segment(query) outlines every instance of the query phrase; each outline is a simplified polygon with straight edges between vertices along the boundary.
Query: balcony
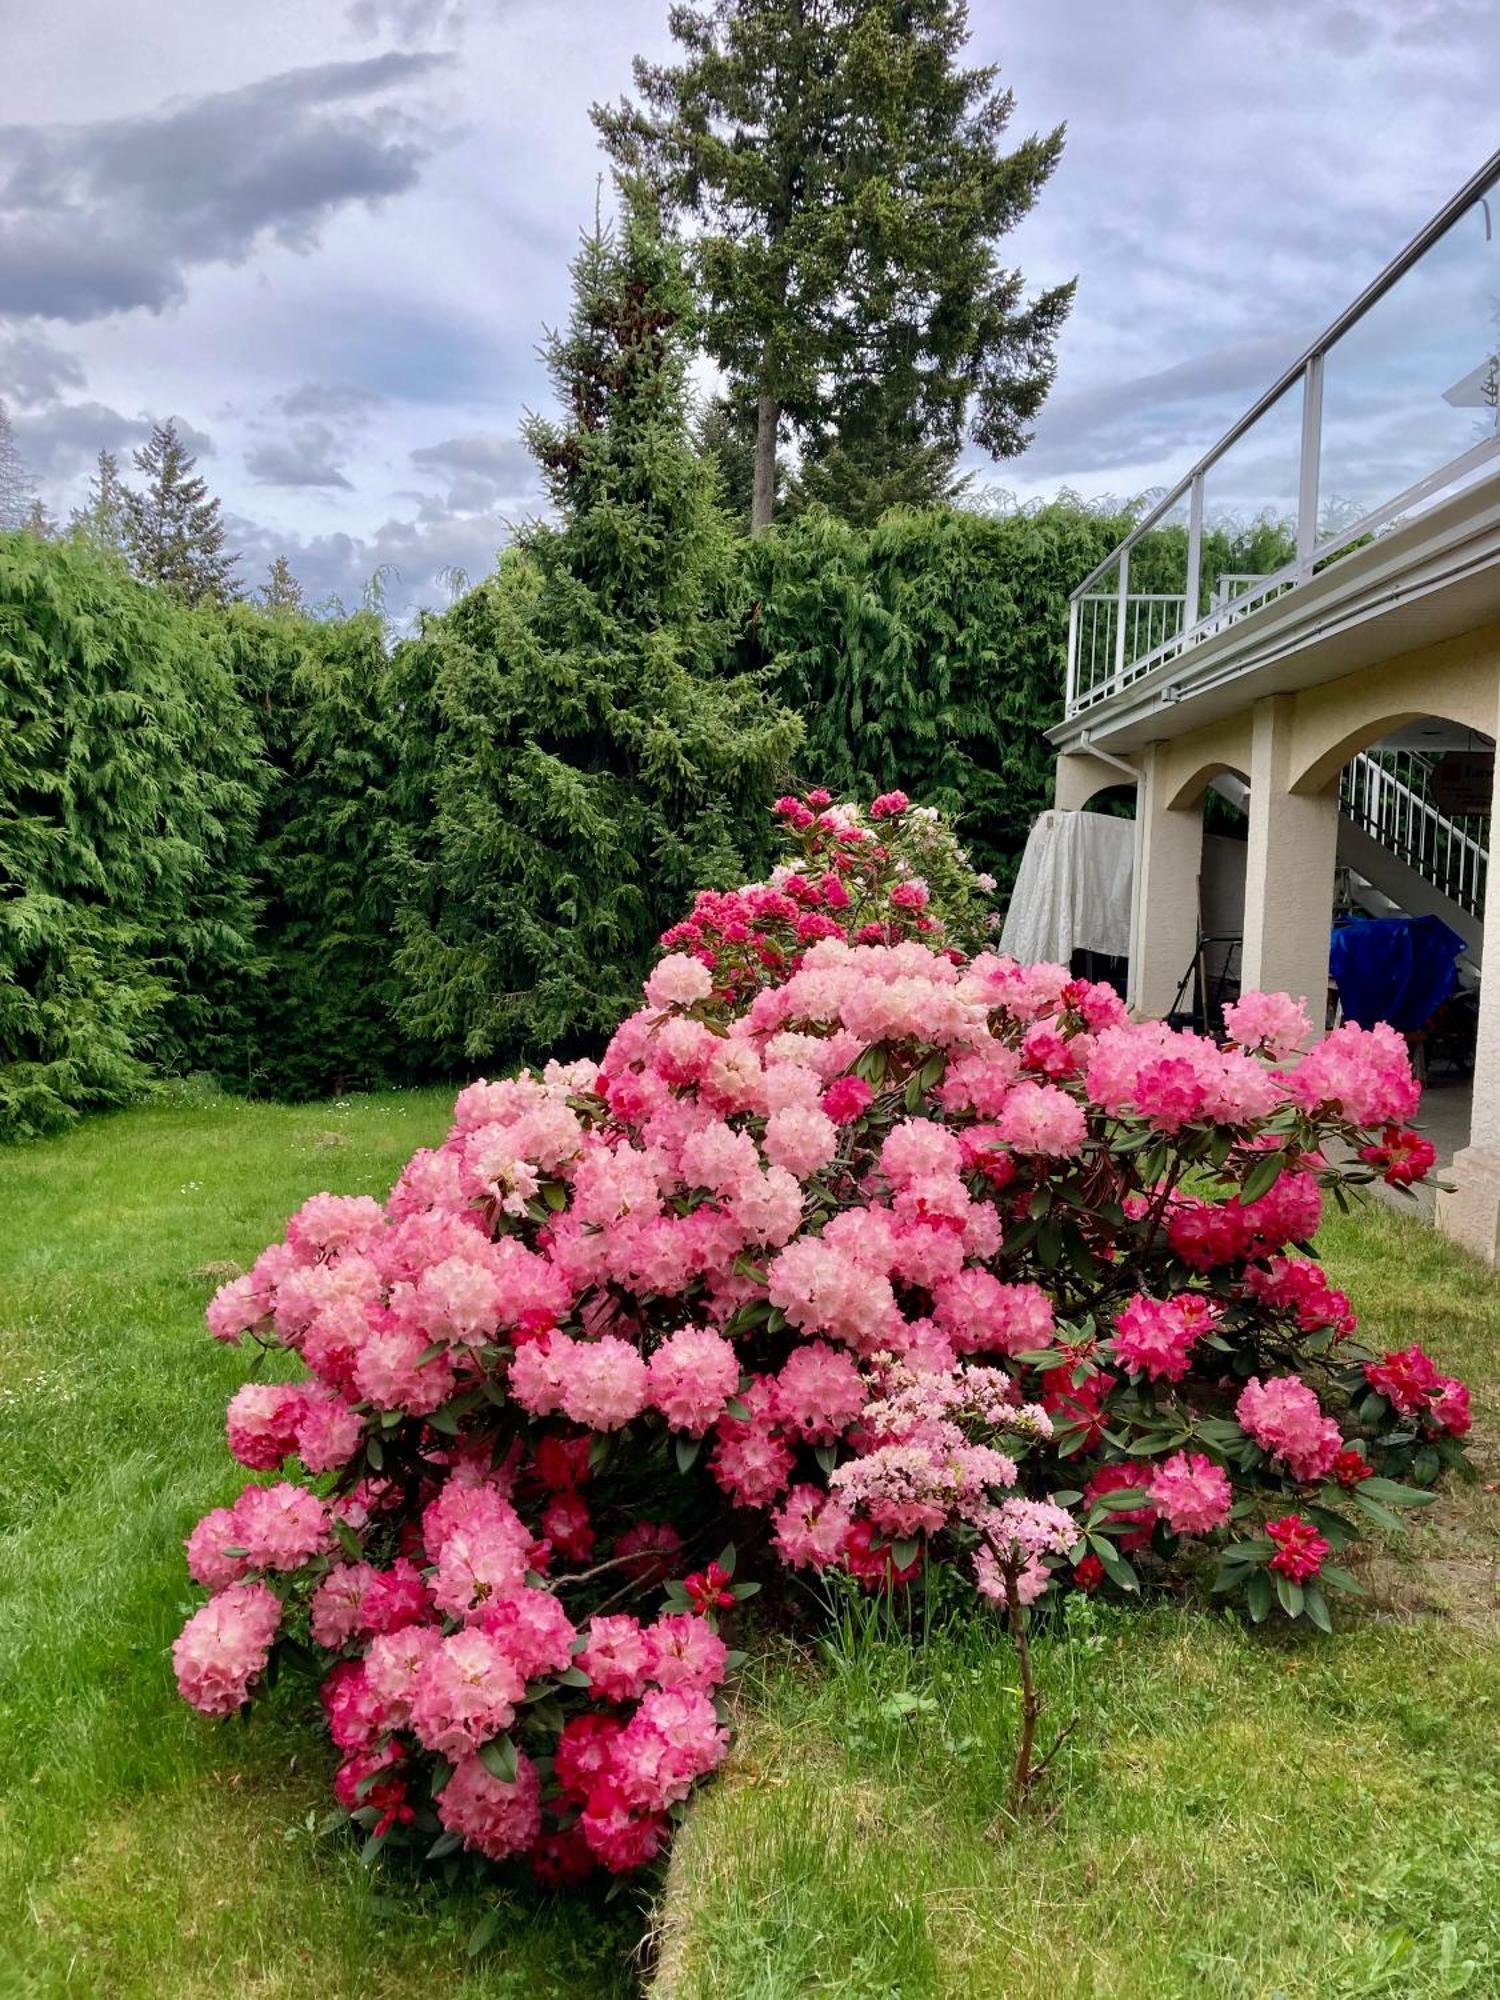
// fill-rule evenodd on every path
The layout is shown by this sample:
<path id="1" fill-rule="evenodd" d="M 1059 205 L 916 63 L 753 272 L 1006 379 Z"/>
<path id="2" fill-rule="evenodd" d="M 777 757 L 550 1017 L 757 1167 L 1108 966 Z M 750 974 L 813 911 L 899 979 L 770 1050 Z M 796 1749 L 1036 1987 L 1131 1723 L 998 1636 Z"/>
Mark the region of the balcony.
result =
<path id="1" fill-rule="evenodd" d="M 1136 691 L 1169 703 L 1191 692 L 1196 663 L 1214 659 L 1216 684 L 1252 662 L 1254 650 L 1225 636 L 1294 628 L 1304 603 L 1328 606 L 1378 576 L 1369 603 L 1396 604 L 1403 567 L 1426 577 L 1448 521 L 1470 538 L 1462 575 L 1473 573 L 1473 508 L 1457 504 L 1500 470 L 1500 159 L 1498 152 L 1203 458 L 1146 512 L 1127 538 L 1074 590 L 1070 604 L 1065 716 L 1072 721 Z"/>

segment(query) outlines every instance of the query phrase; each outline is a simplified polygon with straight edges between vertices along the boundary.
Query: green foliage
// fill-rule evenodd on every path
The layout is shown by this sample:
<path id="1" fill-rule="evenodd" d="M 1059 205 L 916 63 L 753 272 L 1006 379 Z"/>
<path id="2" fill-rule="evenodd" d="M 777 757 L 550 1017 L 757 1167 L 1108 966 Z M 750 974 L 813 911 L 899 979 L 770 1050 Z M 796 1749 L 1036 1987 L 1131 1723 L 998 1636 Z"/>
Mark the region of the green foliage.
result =
<path id="1" fill-rule="evenodd" d="M 146 481 L 141 491 L 122 487 L 119 493 L 124 537 L 134 572 L 145 581 L 157 583 L 184 604 L 227 603 L 237 594 L 233 574 L 239 558 L 226 551 L 220 501 L 212 496 L 177 431 L 175 420 L 154 426 L 148 441 L 133 454 L 135 465 Z M 102 511 L 104 467 L 100 467 L 100 491 L 94 502 Z"/>
<path id="2" fill-rule="evenodd" d="M 250 966 L 255 899 L 244 860 L 261 786 L 254 735 L 222 654 L 169 599 L 130 580 L 118 563 L 79 540 L 44 544 L 27 535 L 0 536 L 0 1137 L 36 1133 L 92 1107 L 122 1103 L 138 1091 L 152 1069 L 211 1064 L 223 1050 L 225 1001 Z"/>
<path id="3" fill-rule="evenodd" d="M 265 611 L 236 606 L 211 622 L 223 634 L 239 690 L 257 721 L 269 774 L 253 856 L 263 905 L 257 939 L 261 959 L 256 979 L 245 999 L 239 1046 L 223 1069 L 226 1081 L 296 1099 L 409 1077 L 421 1065 L 395 1026 L 394 901 L 390 856 L 389 793 L 395 766 L 394 737 L 385 709 L 387 658 L 381 621 L 370 611 L 327 624 L 310 621 L 287 605 Z"/>
<path id="4" fill-rule="evenodd" d="M 11 532 L 23 527 L 35 502 L 34 486 L 28 469 L 16 444 L 12 424 L 4 402 L 0 399 L 0 532 Z"/>
<path id="5" fill-rule="evenodd" d="M 72 513 L 70 527 L 90 540 L 96 545 L 123 558 L 127 556 L 125 495 L 116 456 L 102 449 L 97 456 L 95 472 L 89 483 L 86 506 Z"/>
<path id="6" fill-rule="evenodd" d="M 1054 342 L 1073 298 L 1068 284 L 1026 300 L 1022 275 L 997 263 L 998 243 L 1030 209 L 1062 154 L 1062 128 L 1001 151 L 1014 103 L 994 67 L 962 67 L 969 27 L 964 0 L 683 0 L 668 17 L 681 62 L 634 64 L 639 103 L 595 109 L 594 118 L 616 163 L 646 172 L 673 213 L 693 217 L 692 257 L 705 303 L 705 341 L 742 401 L 756 403 L 762 453 L 770 453 L 783 423 L 799 444 L 815 498 L 867 520 L 883 505 L 941 497 L 966 433 L 998 457 L 1018 452 L 1052 379 Z M 757 511 L 758 527 L 771 517 L 769 490 Z"/>
<path id="7" fill-rule="evenodd" d="M 284 554 L 278 554 L 269 566 L 266 581 L 260 588 L 259 601 L 264 610 L 279 614 L 287 613 L 306 614 L 306 605 L 303 590 Z"/>
<path id="8" fill-rule="evenodd" d="M 724 673 L 736 618 L 735 546 L 717 504 L 717 476 L 688 437 L 684 375 L 689 299 L 678 262 L 638 193 L 628 192 L 622 228 L 588 237 L 575 264 L 571 323 L 547 348 L 563 421 L 533 420 L 527 432 L 558 513 L 558 524 L 529 528 L 492 577 L 397 652 L 390 697 L 403 722 L 396 812 L 401 853 L 401 1019 L 413 1034 L 455 1057 L 568 1050 L 608 1032 L 627 1008 L 657 937 L 700 886 L 728 886 L 755 872 L 766 803 L 799 737 L 795 719 L 769 702 L 758 673 Z"/>
<path id="9" fill-rule="evenodd" d="M 750 657 L 772 670 L 782 697 L 803 715 L 807 732 L 798 770 L 837 793 L 867 796 L 897 785 L 952 817 L 978 865 L 1009 881 L 1033 817 L 1050 801 L 1055 754 L 1042 733 L 1060 718 L 1065 672 L 1068 592 L 1130 527 L 1128 518 L 1067 501 L 995 518 L 953 509 L 896 510 L 862 531 L 816 509 L 751 546 L 747 557 L 758 613 L 750 642 Z"/>

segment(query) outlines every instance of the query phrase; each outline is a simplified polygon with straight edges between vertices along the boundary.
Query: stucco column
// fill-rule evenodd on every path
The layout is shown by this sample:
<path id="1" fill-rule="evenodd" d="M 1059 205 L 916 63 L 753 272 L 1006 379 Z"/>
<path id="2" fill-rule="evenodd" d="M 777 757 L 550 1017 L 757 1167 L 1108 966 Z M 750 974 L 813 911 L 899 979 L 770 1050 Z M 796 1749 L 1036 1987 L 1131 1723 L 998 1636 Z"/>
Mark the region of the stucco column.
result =
<path id="1" fill-rule="evenodd" d="M 1283 991 L 1306 999 L 1315 1028 L 1320 1032 L 1325 1018 L 1338 825 L 1337 782 L 1314 796 L 1291 793 L 1292 697 L 1283 695 L 1262 699 L 1253 710 L 1243 950 L 1241 981 L 1243 990 Z"/>
<path id="2" fill-rule="evenodd" d="M 1172 808 L 1167 802 L 1164 769 L 1166 745 L 1149 745 L 1142 760 L 1138 802 L 1129 993 L 1131 1009 L 1140 1019 L 1165 1016 L 1197 948 L 1199 918 L 1199 882 L 1202 860 L 1202 801 L 1185 808 Z"/>
<path id="3" fill-rule="evenodd" d="M 1500 924 L 1500 906 L 1492 913 L 1485 902 L 1486 933 L 1482 954 L 1469 1144 L 1455 1155 L 1444 1175 L 1454 1191 L 1437 1195 L 1436 1214 L 1439 1229 L 1493 1265 L 1500 1261 L 1500 945 L 1495 952 L 1495 974 L 1490 973 L 1489 937 Z M 1490 827 L 1491 843 L 1500 824 L 1500 756 L 1496 756 Z M 1499 717 L 1492 731 L 1500 741 Z"/>

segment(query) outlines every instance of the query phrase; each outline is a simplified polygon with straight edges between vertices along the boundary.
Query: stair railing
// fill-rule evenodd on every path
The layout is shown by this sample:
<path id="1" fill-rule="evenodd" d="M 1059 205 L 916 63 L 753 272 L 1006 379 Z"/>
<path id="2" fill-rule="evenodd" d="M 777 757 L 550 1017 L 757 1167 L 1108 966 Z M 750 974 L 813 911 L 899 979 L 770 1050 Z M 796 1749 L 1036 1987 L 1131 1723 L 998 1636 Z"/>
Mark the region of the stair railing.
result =
<path id="1" fill-rule="evenodd" d="M 1487 820 L 1481 815 L 1449 816 L 1434 804 L 1430 794 L 1434 762 L 1417 751 L 1379 750 L 1357 754 L 1344 768 L 1340 789 L 1341 813 L 1471 916 L 1483 917 L 1487 869 Z"/>

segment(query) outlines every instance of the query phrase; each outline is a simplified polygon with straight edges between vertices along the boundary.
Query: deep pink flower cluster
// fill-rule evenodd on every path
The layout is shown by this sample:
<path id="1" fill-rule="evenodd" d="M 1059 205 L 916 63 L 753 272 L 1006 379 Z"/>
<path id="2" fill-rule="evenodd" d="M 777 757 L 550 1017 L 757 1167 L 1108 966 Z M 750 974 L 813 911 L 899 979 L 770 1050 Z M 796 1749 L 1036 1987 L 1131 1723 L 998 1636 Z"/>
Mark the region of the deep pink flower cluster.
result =
<path id="1" fill-rule="evenodd" d="M 1417 1417 L 1430 1433 L 1464 1436 L 1472 1425 L 1468 1390 L 1460 1380 L 1441 1374 L 1419 1345 L 1388 1354 L 1365 1366 L 1364 1374 L 1372 1389 L 1385 1398 L 1401 1417 Z"/>
<path id="2" fill-rule="evenodd" d="M 341 1803 L 382 1840 L 526 1858 L 548 1883 L 646 1863 L 728 1741 L 718 1693 L 732 1662 L 717 1624 L 756 1583 L 737 1580 L 727 1538 L 823 1587 L 919 1588 L 926 1562 L 948 1562 L 1011 1613 L 1051 1589 L 1111 1587 L 1243 1515 L 1274 1516 L 1316 1485 L 1320 1524 L 1370 1480 L 1458 1450 L 1467 1400 L 1418 1350 L 1378 1360 L 1355 1347 L 1353 1311 L 1308 1253 L 1328 1188 L 1361 1140 L 1392 1148 L 1416 1097 L 1399 1037 L 1345 1027 L 1282 1072 L 1308 1030 L 1286 995 L 1246 996 L 1232 1012 L 1230 1045 L 1130 1020 L 1112 989 L 955 944 L 952 838 L 899 792 L 860 812 L 816 791 L 777 805 L 794 857 L 765 885 L 700 896 L 602 1056 L 466 1088 L 445 1141 L 410 1160 L 387 1201 L 319 1194 L 208 1310 L 212 1333 L 301 1365 L 297 1382 L 248 1382 L 229 1405 L 229 1446 L 257 1479 L 189 1536 L 190 1572 L 209 1593 L 175 1650 L 183 1695 L 211 1715 L 241 1706 L 282 1638 L 316 1651 Z M 1266 1584 L 1271 1529 L 1239 1563 Z M 1386 1405 L 1413 1422 L 1392 1438 Z"/>

